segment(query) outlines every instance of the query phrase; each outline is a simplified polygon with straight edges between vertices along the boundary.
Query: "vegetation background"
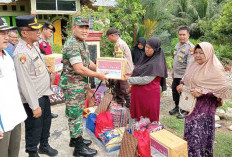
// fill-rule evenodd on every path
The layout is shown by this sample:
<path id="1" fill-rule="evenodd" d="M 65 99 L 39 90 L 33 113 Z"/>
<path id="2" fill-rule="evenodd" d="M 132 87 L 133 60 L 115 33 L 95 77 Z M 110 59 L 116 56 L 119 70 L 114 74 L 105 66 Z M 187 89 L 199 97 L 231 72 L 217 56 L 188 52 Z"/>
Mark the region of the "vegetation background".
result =
<path id="1" fill-rule="evenodd" d="M 147 39 L 154 36 L 160 38 L 163 44 L 162 47 L 165 53 L 168 67 L 171 68 L 173 60 L 173 50 L 178 41 L 177 34 L 178 27 L 183 26 L 187 26 L 191 28 L 190 36 L 191 34 L 190 41 L 194 44 L 204 41 L 212 43 L 215 49 L 215 53 L 225 66 L 232 65 L 232 0 L 115 0 L 119 3 L 113 7 L 100 7 L 92 9 L 85 6 L 82 9 L 82 16 L 87 17 L 94 17 L 94 30 L 104 32 L 102 37 L 101 46 L 101 56 L 112 56 L 113 48 L 113 44 L 110 43 L 105 35 L 106 30 L 111 27 L 117 28 L 120 32 L 121 38 L 126 41 L 131 49 L 136 43 L 138 37 L 144 37 Z M 232 157 L 232 133 L 216 131 L 215 156 L 218 157 Z M 184 121 L 176 119 L 175 117 L 167 115 L 167 116 L 161 119 L 161 122 L 179 136 L 183 136 L 184 126 Z M 62 52 L 62 46 L 57 46 L 53 45 L 52 47 L 54 52 Z M 222 107 L 232 107 L 232 103 L 228 103 Z M 70 30 L 68 34 L 72 34 Z"/>

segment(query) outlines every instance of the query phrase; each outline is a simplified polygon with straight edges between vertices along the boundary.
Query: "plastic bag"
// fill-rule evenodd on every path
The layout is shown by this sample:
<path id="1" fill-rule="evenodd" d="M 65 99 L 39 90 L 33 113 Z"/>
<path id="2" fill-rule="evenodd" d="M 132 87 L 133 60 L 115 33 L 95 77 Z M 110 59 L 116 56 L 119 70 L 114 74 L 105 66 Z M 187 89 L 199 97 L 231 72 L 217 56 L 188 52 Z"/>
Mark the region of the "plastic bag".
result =
<path id="1" fill-rule="evenodd" d="M 96 126 L 95 121 L 97 117 L 98 116 L 94 113 L 90 113 L 86 121 L 86 128 L 87 128 L 93 132 L 94 134 L 95 132 L 95 128 Z"/>
<path id="2" fill-rule="evenodd" d="M 96 137 L 99 138 L 99 134 L 103 133 L 107 131 L 109 131 L 113 129 L 113 120 L 112 116 L 109 111 L 104 111 L 106 112 L 101 112 L 97 117 L 95 123 L 96 123 L 95 134 Z"/>
<path id="3" fill-rule="evenodd" d="M 138 150 L 140 157 L 151 157 L 150 141 L 150 136 L 147 130 L 143 131 L 134 131 L 134 136 L 137 137 L 138 141 Z"/>

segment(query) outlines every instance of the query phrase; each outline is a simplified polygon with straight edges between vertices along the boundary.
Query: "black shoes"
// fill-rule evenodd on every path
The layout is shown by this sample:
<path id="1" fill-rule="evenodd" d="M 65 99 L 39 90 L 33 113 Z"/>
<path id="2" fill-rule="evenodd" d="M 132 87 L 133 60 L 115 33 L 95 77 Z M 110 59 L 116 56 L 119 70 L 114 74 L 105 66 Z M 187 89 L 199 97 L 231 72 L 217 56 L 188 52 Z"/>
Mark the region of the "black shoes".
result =
<path id="1" fill-rule="evenodd" d="M 87 140 L 85 139 L 81 136 L 82 137 L 78 137 L 82 139 L 80 139 L 86 146 L 90 146 L 92 143 L 92 141 L 91 140 Z M 75 147 L 76 143 L 78 139 L 79 138 L 71 138 L 70 141 L 69 146 L 71 147 Z"/>
<path id="2" fill-rule="evenodd" d="M 73 156 L 77 157 L 81 156 L 88 157 L 92 157 L 97 154 L 97 150 L 89 148 L 87 145 L 89 145 L 93 142 L 92 141 L 83 139 L 81 135 L 80 137 L 76 138 L 72 138 L 70 141 L 70 146 L 71 148 L 74 144 L 75 148 L 73 154 Z"/>
<path id="3" fill-rule="evenodd" d="M 186 117 L 184 116 L 188 114 L 189 113 L 183 110 L 181 110 L 181 114 L 179 114 L 176 116 L 178 119 L 182 119 Z"/>
<path id="4" fill-rule="evenodd" d="M 52 148 L 49 144 L 48 144 L 44 146 L 40 146 L 38 152 L 41 154 L 45 154 L 49 156 L 55 156 L 59 153 L 58 152 L 57 150 Z"/>
<path id="5" fill-rule="evenodd" d="M 79 146 L 76 145 L 73 153 L 73 156 L 77 157 L 81 156 L 88 157 L 92 157 L 97 154 L 97 150 L 93 149 L 92 149 L 88 147 L 83 143 L 81 144 L 77 145 Z"/>
<path id="6" fill-rule="evenodd" d="M 179 112 L 179 109 L 180 108 L 176 107 L 168 112 L 170 113 L 168 114 L 173 115 Z"/>
<path id="7" fill-rule="evenodd" d="M 58 116 L 58 114 L 51 113 L 51 118 L 57 118 Z"/>
<path id="8" fill-rule="evenodd" d="M 40 157 L 38 154 L 38 152 L 29 152 L 28 151 L 29 157 Z"/>

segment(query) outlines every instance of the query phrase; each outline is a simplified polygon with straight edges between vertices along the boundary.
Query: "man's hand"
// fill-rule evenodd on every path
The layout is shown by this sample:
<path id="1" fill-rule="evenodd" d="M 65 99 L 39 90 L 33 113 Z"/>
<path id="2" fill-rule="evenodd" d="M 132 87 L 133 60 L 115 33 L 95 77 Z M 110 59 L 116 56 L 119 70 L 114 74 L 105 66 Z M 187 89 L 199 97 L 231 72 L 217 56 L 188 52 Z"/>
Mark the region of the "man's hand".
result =
<path id="1" fill-rule="evenodd" d="M 3 139 L 3 134 L 1 130 L 0 131 L 0 139 Z"/>
<path id="2" fill-rule="evenodd" d="M 183 91 L 183 84 L 181 84 L 176 87 L 176 88 L 179 93 Z"/>
<path id="3" fill-rule="evenodd" d="M 34 118 L 38 118 L 42 115 L 42 111 L 40 106 L 35 110 L 33 110 L 33 116 Z"/>
<path id="4" fill-rule="evenodd" d="M 102 72 L 104 73 L 99 73 L 97 77 L 98 79 L 103 80 L 107 80 L 107 79 L 106 75 L 110 72 Z"/>
<path id="5" fill-rule="evenodd" d="M 199 92 L 195 89 L 190 89 L 190 93 L 196 98 L 197 98 L 203 95 L 202 94 L 202 93 Z"/>

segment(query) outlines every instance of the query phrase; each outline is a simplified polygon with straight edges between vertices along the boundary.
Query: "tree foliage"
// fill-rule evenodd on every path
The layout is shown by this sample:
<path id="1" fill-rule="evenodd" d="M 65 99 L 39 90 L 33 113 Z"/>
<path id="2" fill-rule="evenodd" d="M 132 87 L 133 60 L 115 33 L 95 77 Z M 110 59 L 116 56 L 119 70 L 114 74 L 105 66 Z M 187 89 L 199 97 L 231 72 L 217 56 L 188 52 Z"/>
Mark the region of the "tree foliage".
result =
<path id="1" fill-rule="evenodd" d="M 217 40 L 221 43 L 231 43 L 232 41 L 232 1 L 230 0 L 228 3 L 227 2 L 223 8 L 222 14 L 221 14 L 220 18 L 216 19 L 214 23 L 213 24 L 213 33 L 216 34 L 217 38 Z"/>
<path id="2" fill-rule="evenodd" d="M 108 28 L 113 27 L 117 28 L 119 31 L 122 39 L 126 41 L 130 48 L 134 46 L 134 42 L 133 37 L 134 37 L 135 27 L 136 27 L 142 24 L 143 19 L 145 12 L 142 5 L 140 0 L 117 0 L 117 6 L 111 8 L 99 7 L 96 11 L 92 10 L 87 7 L 84 7 L 82 12 L 82 16 L 86 16 L 89 17 L 90 15 L 94 17 L 94 29 L 104 31 L 101 44 L 101 52 L 103 56 L 109 55 L 113 52 L 113 48 L 112 44 L 109 43 L 108 39 L 106 39 L 105 34 Z"/>

